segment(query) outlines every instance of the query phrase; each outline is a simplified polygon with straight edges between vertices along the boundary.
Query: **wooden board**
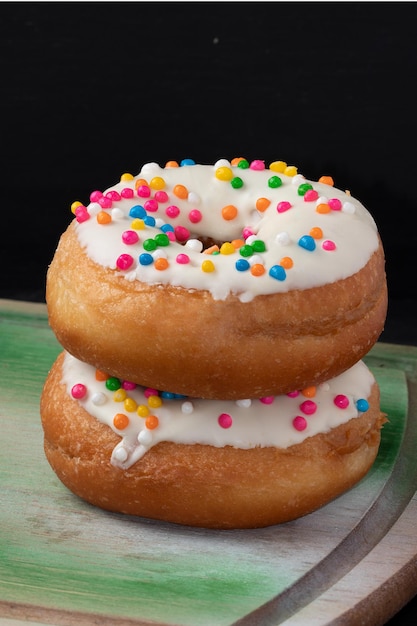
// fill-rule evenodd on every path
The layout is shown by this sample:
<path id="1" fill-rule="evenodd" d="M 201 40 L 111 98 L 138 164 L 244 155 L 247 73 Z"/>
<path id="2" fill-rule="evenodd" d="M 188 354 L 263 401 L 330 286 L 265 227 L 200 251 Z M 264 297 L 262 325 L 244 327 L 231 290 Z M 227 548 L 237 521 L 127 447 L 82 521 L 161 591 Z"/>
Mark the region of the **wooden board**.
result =
<path id="1" fill-rule="evenodd" d="M 39 398 L 45 377 L 60 348 L 47 324 L 45 306 L 0 300 L 0 625 L 37 623 L 62 625 L 107 624 L 144 624 L 206 626 L 301 624 L 383 624 L 417 592 L 417 453 L 417 413 L 416 408 L 417 348 L 378 343 L 366 359 L 381 386 L 383 410 L 389 415 L 377 461 L 367 476 L 354 489 L 315 513 L 285 525 L 249 531 L 207 531 L 107 513 L 82 502 L 62 485 L 45 461 L 39 413 Z"/>

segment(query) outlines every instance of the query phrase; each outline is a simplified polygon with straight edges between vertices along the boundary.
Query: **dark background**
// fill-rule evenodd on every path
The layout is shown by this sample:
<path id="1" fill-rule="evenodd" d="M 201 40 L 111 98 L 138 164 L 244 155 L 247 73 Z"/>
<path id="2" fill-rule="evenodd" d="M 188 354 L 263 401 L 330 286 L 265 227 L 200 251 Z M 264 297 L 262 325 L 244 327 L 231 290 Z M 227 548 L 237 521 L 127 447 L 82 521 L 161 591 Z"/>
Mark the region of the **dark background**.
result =
<path id="1" fill-rule="evenodd" d="M 417 149 L 416 145 L 417 3 L 344 2 L 249 2 L 7 3 L 0 3 L 0 199 L 1 265 L 0 298 L 43 301 L 46 271 L 60 235 L 72 218 L 69 207 L 74 200 L 87 201 L 91 190 L 108 188 L 126 171 L 136 174 L 147 161 L 165 162 L 190 157 L 198 162 L 212 163 L 219 159 L 245 155 L 246 159 L 283 160 L 295 165 L 309 179 L 331 174 L 337 187 L 350 190 L 373 214 L 384 242 L 390 300 L 387 322 L 382 341 L 417 345 L 417 283 L 416 279 Z"/>

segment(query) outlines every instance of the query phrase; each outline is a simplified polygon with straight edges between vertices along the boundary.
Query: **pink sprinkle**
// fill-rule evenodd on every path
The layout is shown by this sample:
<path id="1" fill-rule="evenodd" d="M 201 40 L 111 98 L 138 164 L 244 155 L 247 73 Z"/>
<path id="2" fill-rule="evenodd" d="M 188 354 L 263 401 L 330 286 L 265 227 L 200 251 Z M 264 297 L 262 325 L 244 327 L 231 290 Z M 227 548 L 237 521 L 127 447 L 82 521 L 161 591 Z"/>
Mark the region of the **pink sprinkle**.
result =
<path id="1" fill-rule="evenodd" d="M 225 413 L 223 413 L 219 415 L 218 420 L 219 425 L 223 428 L 230 428 L 232 424 L 232 418 L 229 414 Z"/>
<path id="2" fill-rule="evenodd" d="M 135 231 L 131 230 L 127 230 L 122 233 L 122 239 L 124 243 L 128 245 L 132 245 L 138 242 L 139 241 L 139 237 L 137 233 Z"/>
<path id="3" fill-rule="evenodd" d="M 296 416 L 293 420 L 293 424 L 294 428 L 298 431 L 302 431 L 306 429 L 307 425 L 307 422 L 305 418 L 301 416 Z"/>
<path id="4" fill-rule="evenodd" d="M 344 409 L 348 407 L 349 405 L 349 401 L 348 397 L 342 394 L 338 394 L 334 399 L 334 404 L 339 408 Z"/>
<path id="5" fill-rule="evenodd" d="M 128 188 L 124 188 L 121 190 L 121 194 L 122 198 L 132 198 L 134 194 L 133 189 L 126 187 Z"/>
<path id="6" fill-rule="evenodd" d="M 171 205 L 166 208 L 166 215 L 171 218 L 175 218 L 179 215 L 180 211 L 180 209 L 175 205 Z"/>
<path id="7" fill-rule="evenodd" d="M 296 390 L 297 391 L 294 391 L 287 393 L 287 396 L 291 398 L 294 398 L 298 396 L 300 392 Z"/>
<path id="8" fill-rule="evenodd" d="M 197 209 L 192 209 L 189 214 L 188 217 L 191 223 L 195 224 L 196 223 L 200 222 L 202 218 L 202 216 L 201 212 Z"/>
<path id="9" fill-rule="evenodd" d="M 97 190 L 94 190 L 90 195 L 90 201 L 93 202 L 98 202 L 98 201 L 103 195 L 101 191 Z"/>
<path id="10" fill-rule="evenodd" d="M 186 264 L 190 262 L 190 259 L 188 255 L 187 254 L 179 253 L 176 258 L 176 262 L 180 264 Z"/>
<path id="11" fill-rule="evenodd" d="M 307 400 L 300 404 L 300 410 L 307 415 L 311 415 L 315 413 L 317 409 L 317 406 L 315 402 L 310 400 Z"/>
<path id="12" fill-rule="evenodd" d="M 245 240 L 249 237 L 253 235 L 254 233 L 252 229 L 248 227 L 245 227 L 242 232 L 242 235 Z"/>
<path id="13" fill-rule="evenodd" d="M 128 381 L 123 381 L 122 384 L 122 388 L 126 390 L 130 391 L 135 389 L 137 385 L 135 383 Z"/>
<path id="14" fill-rule="evenodd" d="M 150 190 L 149 186 L 145 185 L 142 185 L 138 187 L 137 191 L 137 195 L 140 197 L 150 197 L 151 190 Z"/>
<path id="15" fill-rule="evenodd" d="M 79 223 L 86 221 L 90 218 L 90 214 L 88 212 L 87 208 L 83 206 L 78 206 L 75 211 L 76 219 Z"/>
<path id="16" fill-rule="evenodd" d="M 144 394 L 146 398 L 149 398 L 151 396 L 158 396 L 159 394 L 158 390 L 157 390 L 153 388 L 147 388 L 144 390 Z"/>
<path id="17" fill-rule="evenodd" d="M 336 245 L 333 241 L 329 240 L 325 240 L 322 244 L 322 248 L 327 251 L 332 251 L 336 249 Z"/>
<path id="18" fill-rule="evenodd" d="M 278 203 L 277 208 L 278 213 L 281 213 L 286 211 L 290 209 L 292 205 L 291 204 L 290 202 L 286 201 L 282 201 Z"/>
<path id="19" fill-rule="evenodd" d="M 175 232 L 171 231 L 167 231 L 166 234 L 171 242 L 175 242 L 176 240 Z"/>
<path id="20" fill-rule="evenodd" d="M 129 269 L 132 265 L 134 261 L 133 257 L 131 255 L 127 254 L 122 254 L 117 258 L 116 262 L 116 266 L 121 270 L 125 270 Z"/>
<path id="21" fill-rule="evenodd" d="M 112 204 L 112 200 L 109 198 L 105 196 L 101 196 L 97 201 L 100 206 L 104 209 L 111 208 Z"/>
<path id="22" fill-rule="evenodd" d="M 87 387 L 83 384 L 79 383 L 74 385 L 71 390 L 71 394 L 73 398 L 77 399 L 81 399 L 86 396 L 87 391 Z"/>
<path id="23" fill-rule="evenodd" d="M 337 198 L 333 198 L 328 201 L 328 205 L 329 205 L 331 209 L 337 211 L 342 209 L 342 205 L 341 201 Z"/>
<path id="24" fill-rule="evenodd" d="M 109 190 L 105 195 L 106 198 L 108 198 L 113 201 L 119 201 L 121 198 L 120 194 L 115 190 Z"/>
<path id="25" fill-rule="evenodd" d="M 168 201 L 168 195 L 165 191 L 161 190 L 159 190 L 155 193 L 154 197 L 157 202 L 163 203 Z"/>
<path id="26" fill-rule="evenodd" d="M 156 212 L 158 209 L 158 202 L 154 199 L 150 199 L 145 202 L 144 205 L 145 210 L 151 212 Z"/>
<path id="27" fill-rule="evenodd" d="M 260 398 L 260 400 L 263 404 L 267 404 L 268 405 L 273 403 L 274 401 L 274 396 L 266 396 L 268 397 L 264 397 Z"/>
<path id="28" fill-rule="evenodd" d="M 265 169 L 265 165 L 264 161 L 260 160 L 253 160 L 250 165 L 250 169 L 255 170 L 263 170 Z"/>
<path id="29" fill-rule="evenodd" d="M 182 242 L 186 241 L 190 238 L 190 233 L 188 229 L 182 226 L 176 226 L 174 230 L 177 241 Z"/>
<path id="30" fill-rule="evenodd" d="M 304 201 L 308 202 L 312 201 L 317 200 L 318 196 L 318 192 L 317 191 L 313 189 L 308 189 L 304 195 Z"/>

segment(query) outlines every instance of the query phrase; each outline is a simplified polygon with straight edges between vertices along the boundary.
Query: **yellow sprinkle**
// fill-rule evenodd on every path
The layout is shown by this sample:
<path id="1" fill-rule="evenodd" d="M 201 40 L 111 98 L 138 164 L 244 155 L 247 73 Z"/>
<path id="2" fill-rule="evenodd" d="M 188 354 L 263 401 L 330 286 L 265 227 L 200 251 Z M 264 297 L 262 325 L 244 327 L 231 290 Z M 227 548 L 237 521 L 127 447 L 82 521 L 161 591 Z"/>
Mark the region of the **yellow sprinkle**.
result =
<path id="1" fill-rule="evenodd" d="M 232 254 L 237 250 L 233 244 L 229 242 L 226 242 L 222 244 L 220 248 L 220 253 L 225 255 Z"/>
<path id="2" fill-rule="evenodd" d="M 116 402 L 123 402 L 126 398 L 127 395 L 125 390 L 123 389 L 119 389 L 115 391 L 113 395 L 113 400 Z"/>
<path id="3" fill-rule="evenodd" d="M 161 177 L 155 177 L 150 180 L 149 186 L 153 189 L 156 190 L 160 190 L 164 189 L 165 185 L 165 180 Z"/>
<path id="4" fill-rule="evenodd" d="M 145 221 L 139 218 L 136 218 L 132 220 L 131 224 L 131 228 L 135 230 L 141 230 L 145 229 Z"/>
<path id="5" fill-rule="evenodd" d="M 297 167 L 293 166 L 287 166 L 284 171 L 284 174 L 290 177 L 292 177 L 296 175 L 298 171 Z"/>
<path id="6" fill-rule="evenodd" d="M 127 412 L 133 412 L 137 410 L 137 404 L 133 398 L 127 397 L 124 402 L 124 407 Z"/>
<path id="7" fill-rule="evenodd" d="M 151 408 L 157 408 L 161 406 L 162 404 L 162 400 L 159 396 L 155 395 L 152 395 L 148 397 L 148 406 Z"/>
<path id="8" fill-rule="evenodd" d="M 144 418 L 148 416 L 149 414 L 149 410 L 147 406 L 145 405 L 139 405 L 137 409 L 137 413 L 139 417 L 143 417 Z"/>
<path id="9" fill-rule="evenodd" d="M 217 168 L 215 175 L 218 180 L 226 181 L 230 181 L 233 177 L 233 172 L 231 168 L 224 166 Z"/>
<path id="10" fill-rule="evenodd" d="M 74 201 L 71 205 L 71 210 L 74 215 L 76 210 L 79 206 L 83 206 L 81 202 L 79 201 Z"/>
<path id="11" fill-rule="evenodd" d="M 202 262 L 201 267 L 202 271 L 209 273 L 213 272 L 215 270 L 215 266 L 213 262 L 210 260 L 206 260 Z"/>
<path id="12" fill-rule="evenodd" d="M 132 174 L 128 173 L 123 173 L 121 176 L 120 181 L 128 181 L 133 180 L 134 176 Z"/>
<path id="13" fill-rule="evenodd" d="M 274 161 L 276 162 L 271 163 L 269 167 L 269 169 L 275 172 L 280 173 L 284 173 L 286 168 L 287 168 L 287 163 L 283 161 Z"/>

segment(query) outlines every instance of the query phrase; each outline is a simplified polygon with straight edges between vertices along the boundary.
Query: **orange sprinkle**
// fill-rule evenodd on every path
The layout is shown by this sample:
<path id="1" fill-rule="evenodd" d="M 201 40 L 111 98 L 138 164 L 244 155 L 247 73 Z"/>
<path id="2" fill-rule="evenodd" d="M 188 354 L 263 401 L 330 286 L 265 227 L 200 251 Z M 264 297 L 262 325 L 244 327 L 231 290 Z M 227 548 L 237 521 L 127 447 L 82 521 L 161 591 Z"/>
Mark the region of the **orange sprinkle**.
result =
<path id="1" fill-rule="evenodd" d="M 280 262 L 280 264 L 283 268 L 287 269 L 291 269 L 293 266 L 293 261 L 291 257 L 283 257 Z"/>
<path id="2" fill-rule="evenodd" d="M 96 380 L 99 381 L 103 382 L 107 380 L 109 377 L 110 376 L 106 373 L 100 370 L 96 369 L 95 376 Z"/>
<path id="3" fill-rule="evenodd" d="M 166 258 L 162 257 L 156 259 L 154 265 L 156 270 L 164 270 L 168 268 L 169 264 L 168 260 Z"/>
<path id="4" fill-rule="evenodd" d="M 322 204 L 317 205 L 316 210 L 318 213 L 322 214 L 329 213 L 331 210 L 329 205 L 325 203 L 320 203 Z"/>
<path id="5" fill-rule="evenodd" d="M 232 159 L 231 164 L 233 166 L 237 166 L 239 162 L 246 160 L 242 157 L 236 157 Z"/>
<path id="6" fill-rule="evenodd" d="M 165 165 L 166 168 L 172 168 L 179 167 L 179 166 L 178 162 L 174 161 L 168 161 Z"/>
<path id="7" fill-rule="evenodd" d="M 135 189 L 137 189 L 141 186 L 148 186 L 148 183 L 146 179 L 140 178 L 141 179 L 137 179 L 135 183 Z"/>
<path id="8" fill-rule="evenodd" d="M 112 220 L 111 214 L 109 212 L 101 211 L 96 215 L 97 222 L 102 225 L 109 224 Z"/>
<path id="9" fill-rule="evenodd" d="M 323 236 L 323 232 L 321 228 L 319 227 L 313 227 L 310 231 L 309 233 L 312 238 L 317 239 L 321 239 Z"/>
<path id="10" fill-rule="evenodd" d="M 212 254 L 218 252 L 219 252 L 220 249 L 218 245 L 215 244 L 204 250 L 204 253 L 207 254 Z"/>
<path id="11" fill-rule="evenodd" d="M 233 205 L 228 205 L 224 207 L 223 206 L 221 213 L 224 220 L 229 221 L 235 219 L 238 213 L 238 212 L 237 208 Z"/>
<path id="12" fill-rule="evenodd" d="M 318 182 L 329 185 L 330 186 L 334 186 L 334 182 L 332 177 L 330 176 L 321 176 Z"/>
<path id="13" fill-rule="evenodd" d="M 152 430 L 158 427 L 159 423 L 159 420 L 157 416 L 151 414 L 147 416 L 145 421 L 146 427 L 150 430 Z"/>
<path id="14" fill-rule="evenodd" d="M 317 389 L 316 386 L 311 386 L 302 390 L 301 393 L 304 397 L 312 398 L 315 397 Z"/>
<path id="15" fill-rule="evenodd" d="M 188 192 L 187 188 L 184 185 L 178 184 L 174 186 L 173 191 L 174 195 L 181 199 L 187 199 L 188 197 Z"/>
<path id="16" fill-rule="evenodd" d="M 271 202 L 269 199 L 262 197 L 260 198 L 258 198 L 256 202 L 256 207 L 258 211 L 263 212 L 270 206 Z"/>
<path id="17" fill-rule="evenodd" d="M 264 274 L 265 272 L 265 268 L 262 264 L 258 263 L 255 263 L 251 268 L 250 270 L 252 275 L 255 276 L 260 276 Z"/>
<path id="18" fill-rule="evenodd" d="M 245 243 L 243 239 L 235 239 L 231 241 L 231 244 L 235 247 L 233 248 L 237 249 L 241 248 L 244 244 Z"/>
<path id="19" fill-rule="evenodd" d="M 122 430 L 125 429 L 128 425 L 129 424 L 129 420 L 128 416 L 122 413 L 117 413 L 114 417 L 113 419 L 113 423 L 116 429 Z"/>

